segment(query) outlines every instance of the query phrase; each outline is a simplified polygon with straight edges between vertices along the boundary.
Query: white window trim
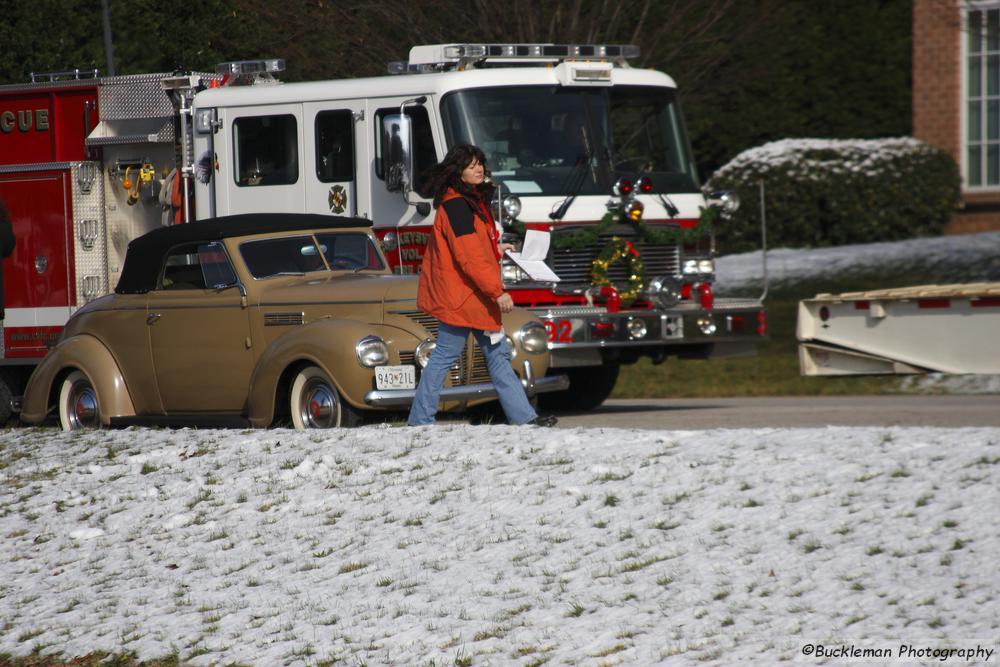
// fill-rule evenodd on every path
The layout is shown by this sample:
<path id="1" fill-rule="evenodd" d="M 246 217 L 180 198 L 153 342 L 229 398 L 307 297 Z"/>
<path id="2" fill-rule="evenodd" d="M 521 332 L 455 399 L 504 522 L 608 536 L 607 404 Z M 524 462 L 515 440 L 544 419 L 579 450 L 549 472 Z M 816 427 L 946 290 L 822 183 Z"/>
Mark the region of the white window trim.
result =
<path id="1" fill-rule="evenodd" d="M 969 124 L 968 104 L 968 66 L 969 52 L 967 31 L 969 11 L 983 11 L 1000 8 L 1000 0 L 966 0 L 961 6 L 960 26 L 958 36 L 960 43 L 959 81 L 960 85 L 960 131 L 959 144 L 960 158 L 959 163 L 962 182 L 962 191 L 966 193 L 993 193 L 1000 192 L 1000 184 L 969 186 L 968 134 Z M 985 96 L 985 80 L 987 69 L 984 61 L 981 71 L 982 80 L 981 93 Z M 982 151 L 986 151 L 985 126 L 981 134 Z M 981 122 L 984 126 L 987 122 L 986 111 L 984 106 Z M 981 173 L 981 180 L 985 181 L 987 176 L 985 167 Z"/>

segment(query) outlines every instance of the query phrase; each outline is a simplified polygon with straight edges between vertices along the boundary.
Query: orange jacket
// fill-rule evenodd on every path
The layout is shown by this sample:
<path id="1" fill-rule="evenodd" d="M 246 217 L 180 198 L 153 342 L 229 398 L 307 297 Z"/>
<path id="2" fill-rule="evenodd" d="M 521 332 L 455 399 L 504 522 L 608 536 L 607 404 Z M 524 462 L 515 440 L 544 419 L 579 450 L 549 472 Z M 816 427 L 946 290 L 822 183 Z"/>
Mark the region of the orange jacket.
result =
<path id="1" fill-rule="evenodd" d="M 432 234 L 425 251 L 419 281 L 417 306 L 448 325 L 467 327 L 487 331 L 499 331 L 501 327 L 501 311 L 495 299 L 505 292 L 500 275 L 497 231 L 486 211 L 476 207 L 450 188 L 437 210 Z"/>

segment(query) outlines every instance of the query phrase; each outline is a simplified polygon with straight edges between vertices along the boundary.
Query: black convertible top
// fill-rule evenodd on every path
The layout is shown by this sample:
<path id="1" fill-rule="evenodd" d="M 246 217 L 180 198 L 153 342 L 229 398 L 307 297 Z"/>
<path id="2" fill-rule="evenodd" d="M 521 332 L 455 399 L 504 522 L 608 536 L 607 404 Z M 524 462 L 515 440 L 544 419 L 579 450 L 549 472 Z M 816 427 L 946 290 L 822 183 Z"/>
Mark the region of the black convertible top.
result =
<path id="1" fill-rule="evenodd" d="M 155 288 L 163 258 L 170 249 L 180 244 L 215 241 L 230 237 L 272 232 L 290 232 L 311 229 L 371 228 L 372 222 L 368 219 L 314 214 L 272 213 L 256 213 L 220 217 L 201 221 L 158 228 L 131 241 L 128 246 L 125 262 L 115 292 L 121 294 L 136 294 L 148 292 Z"/>

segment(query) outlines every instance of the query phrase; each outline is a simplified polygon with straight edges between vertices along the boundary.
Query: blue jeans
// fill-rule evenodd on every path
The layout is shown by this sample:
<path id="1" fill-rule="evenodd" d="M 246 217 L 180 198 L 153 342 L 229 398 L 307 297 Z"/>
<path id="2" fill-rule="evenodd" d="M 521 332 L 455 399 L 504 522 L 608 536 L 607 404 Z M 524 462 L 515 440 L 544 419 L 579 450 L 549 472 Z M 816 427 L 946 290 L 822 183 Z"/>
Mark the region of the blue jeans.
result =
<path id="1" fill-rule="evenodd" d="M 496 344 L 491 343 L 489 335 L 480 330 L 454 326 L 441 322 L 435 347 L 426 366 L 423 370 L 409 414 L 408 424 L 412 426 L 433 424 L 437 410 L 440 395 L 448 370 L 461 355 L 470 331 L 482 349 L 491 379 L 497 391 L 499 400 L 510 424 L 519 425 L 530 421 L 537 416 L 527 397 L 522 385 L 511 365 L 511 354 L 506 341 L 502 339 Z"/>

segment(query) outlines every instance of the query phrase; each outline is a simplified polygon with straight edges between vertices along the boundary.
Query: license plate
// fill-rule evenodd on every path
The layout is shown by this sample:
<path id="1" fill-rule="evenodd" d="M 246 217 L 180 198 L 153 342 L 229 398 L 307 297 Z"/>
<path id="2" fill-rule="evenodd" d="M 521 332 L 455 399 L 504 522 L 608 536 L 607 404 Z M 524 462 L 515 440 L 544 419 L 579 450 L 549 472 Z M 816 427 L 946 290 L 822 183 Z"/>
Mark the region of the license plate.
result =
<path id="1" fill-rule="evenodd" d="M 378 390 L 403 389 L 412 389 L 416 387 L 415 366 L 411 365 L 399 365 L 397 366 L 379 366 L 375 368 L 376 386 Z"/>

